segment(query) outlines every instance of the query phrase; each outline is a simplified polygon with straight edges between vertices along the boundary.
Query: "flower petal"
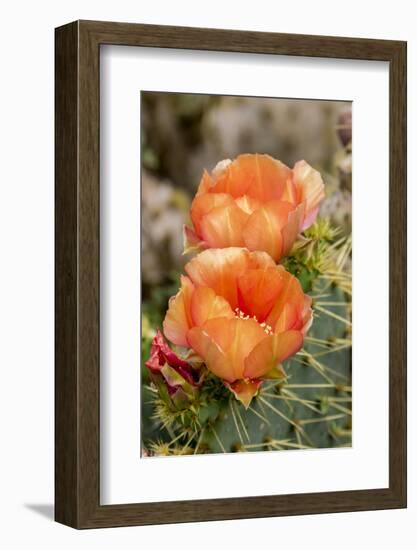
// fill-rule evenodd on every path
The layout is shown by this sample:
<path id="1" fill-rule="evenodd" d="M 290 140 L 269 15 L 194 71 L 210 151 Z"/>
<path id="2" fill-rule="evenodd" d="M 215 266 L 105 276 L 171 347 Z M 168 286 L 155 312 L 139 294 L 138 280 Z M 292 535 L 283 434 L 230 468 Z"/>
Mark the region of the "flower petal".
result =
<path id="1" fill-rule="evenodd" d="M 282 227 L 288 223 L 288 217 L 293 208 L 290 203 L 279 201 L 271 201 L 263 207 L 257 210 L 250 216 L 243 230 L 243 237 L 245 244 L 249 250 L 261 250 L 267 252 L 276 262 L 281 258 L 283 246 L 283 241 L 281 231 Z"/>
<path id="2" fill-rule="evenodd" d="M 262 380 L 238 380 L 231 384 L 226 382 L 225 384 L 232 392 L 239 401 L 243 404 L 246 409 L 248 408 L 254 396 L 258 393 L 260 385 L 262 384 Z"/>
<path id="3" fill-rule="evenodd" d="M 202 250 L 208 246 L 201 240 L 199 238 L 196 234 L 193 229 L 192 229 L 186 225 L 183 225 L 183 243 L 184 249 L 183 254 L 186 254 L 190 252 L 198 250 Z"/>
<path id="4" fill-rule="evenodd" d="M 220 177 L 224 172 L 226 169 L 232 162 L 230 159 L 224 159 L 220 161 L 219 161 L 216 165 L 212 171 L 212 177 L 216 178 L 216 179 Z"/>
<path id="5" fill-rule="evenodd" d="M 268 261 L 262 256 L 256 256 L 251 261 L 251 254 L 245 249 L 232 247 L 223 249 L 209 249 L 202 252 L 185 265 L 185 270 L 195 286 L 203 286 L 212 288 L 217 295 L 221 296 L 227 300 L 233 310 L 238 307 L 237 288 L 237 278 L 245 272 L 250 261 L 258 263 Z"/>
<path id="6" fill-rule="evenodd" d="M 231 332 L 231 342 L 226 353 L 234 368 L 235 377 L 238 379 L 243 378 L 246 358 L 261 341 L 267 338 L 267 336 L 265 332 L 255 320 L 251 319 L 242 320 L 237 318 L 229 321 L 229 329 Z"/>
<path id="7" fill-rule="evenodd" d="M 186 335 L 192 325 L 191 310 L 191 298 L 194 291 L 194 285 L 188 277 L 182 276 L 181 279 L 181 287 L 177 294 L 170 298 L 169 305 L 163 324 L 164 333 L 167 339 L 173 343 L 180 346 L 187 346 L 188 344 Z"/>
<path id="8" fill-rule="evenodd" d="M 222 348 L 217 344 L 209 333 L 202 327 L 194 327 L 187 333 L 187 338 L 191 346 L 199 356 L 203 359 L 206 364 L 207 368 L 217 376 L 227 381 L 231 382 L 235 381 L 234 368 Z"/>
<path id="9" fill-rule="evenodd" d="M 239 156 L 230 164 L 226 168 L 220 176 L 212 188 L 212 192 L 225 192 L 230 194 L 236 198 L 246 195 L 263 202 L 275 199 L 279 199 L 282 195 L 285 189 L 287 179 L 291 176 L 291 170 L 284 164 L 268 155 L 254 154 L 244 154 Z"/>
<path id="10" fill-rule="evenodd" d="M 285 189 L 286 182 L 291 174 L 291 170 L 281 162 L 267 155 L 250 154 L 248 155 L 240 155 L 230 164 L 216 183 L 213 188 L 216 192 L 222 191 L 229 193 L 234 197 L 240 197 L 246 195 L 264 202 L 274 199 L 279 199 L 282 195 Z"/>
<path id="11" fill-rule="evenodd" d="M 247 195 L 244 195 L 234 200 L 236 201 L 235 202 L 239 208 L 240 208 L 245 212 L 248 214 L 251 214 L 256 210 L 262 206 L 262 203 L 258 200 L 251 197 Z"/>
<path id="12" fill-rule="evenodd" d="M 264 322 L 275 303 L 283 285 L 283 281 L 282 270 L 275 266 L 261 269 L 250 269 L 243 275 L 238 278 L 238 297 L 240 310 L 252 317 L 256 317 L 259 323 Z"/>
<path id="13" fill-rule="evenodd" d="M 304 336 L 311 326 L 313 321 L 313 312 L 311 307 L 312 303 L 312 299 L 309 295 L 305 295 L 304 304 L 303 308 L 301 312 L 301 325 L 300 329 Z"/>
<path id="14" fill-rule="evenodd" d="M 257 345 L 245 360 L 244 377 L 251 378 L 260 378 L 270 371 L 279 364 L 289 357 L 295 354 L 303 346 L 303 335 L 298 331 L 289 331 L 282 333 L 268 336 Z"/>
<path id="15" fill-rule="evenodd" d="M 302 227 L 303 230 L 307 228 L 315 221 L 318 211 L 320 203 L 324 198 L 324 184 L 320 173 L 314 169 L 306 162 L 303 160 L 298 162 L 294 165 L 293 174 L 293 179 L 299 191 L 299 202 L 305 202 L 305 210 L 304 221 Z"/>
<path id="16" fill-rule="evenodd" d="M 199 287 L 194 292 L 191 299 L 191 313 L 194 326 L 200 326 L 210 319 L 219 317 L 232 318 L 235 316 L 229 304 L 223 297 L 217 296 L 213 289 L 206 287 Z"/>
<path id="17" fill-rule="evenodd" d="M 237 198 L 246 194 L 247 189 L 251 183 L 251 179 L 241 168 L 239 162 L 239 156 L 234 161 L 227 165 L 224 170 L 214 175 L 215 177 L 215 181 L 210 191 L 214 193 L 226 193 L 235 198 Z"/>
<path id="18" fill-rule="evenodd" d="M 196 196 L 207 193 L 211 188 L 214 184 L 214 180 L 213 179 L 207 171 L 208 170 L 204 170 L 202 177 L 200 181 Z"/>
<path id="19" fill-rule="evenodd" d="M 279 333 L 292 329 L 293 330 L 299 330 L 304 334 L 306 334 L 312 323 L 313 317 L 311 306 L 312 299 L 305 294 L 303 299 L 299 298 L 292 303 L 286 303 L 280 315 L 275 324 L 274 332 Z"/>
<path id="20" fill-rule="evenodd" d="M 306 297 L 303 291 L 300 283 L 298 279 L 283 269 L 282 273 L 283 279 L 283 285 L 279 296 L 266 320 L 266 321 L 272 328 L 274 332 L 282 332 L 294 328 L 303 314 L 305 306 L 305 301 Z"/>
<path id="21" fill-rule="evenodd" d="M 268 337 L 258 323 L 252 319 L 245 320 L 236 318 L 232 319 L 222 318 L 216 318 L 208 321 L 201 327 L 196 327 L 189 331 L 188 336 L 189 343 L 205 361 L 208 368 L 218 376 L 230 382 L 243 377 L 244 363 L 245 359 L 259 342 Z"/>
<path id="22" fill-rule="evenodd" d="M 200 224 L 202 238 L 210 247 L 217 248 L 223 248 L 237 246 L 244 246 L 243 234 L 243 229 L 248 218 L 248 214 L 242 210 L 234 203 L 228 206 L 213 208 L 209 213 L 202 217 Z"/>
<path id="23" fill-rule="evenodd" d="M 298 314 L 298 310 L 295 304 L 289 302 L 284 305 L 280 314 L 275 324 L 274 328 L 274 332 L 279 333 L 284 332 L 291 329 L 295 327 L 299 318 Z"/>
<path id="24" fill-rule="evenodd" d="M 298 205 L 299 201 L 298 198 L 298 189 L 295 184 L 293 180 L 293 176 L 292 171 L 290 177 L 288 177 L 284 191 L 281 197 L 280 196 L 280 200 L 288 202 L 294 205 L 294 207 Z"/>
<path id="25" fill-rule="evenodd" d="M 160 371 L 163 366 L 167 363 L 172 367 L 177 368 L 182 368 L 188 370 L 192 369 L 191 365 L 176 354 L 168 345 L 164 339 L 160 330 L 158 329 L 152 342 L 149 359 L 148 359 L 145 364 L 151 371 Z"/>
<path id="26" fill-rule="evenodd" d="M 282 256 L 287 256 L 290 252 L 298 236 L 301 231 L 303 224 L 305 208 L 305 204 L 301 203 L 297 208 L 289 213 L 287 223 L 283 226 L 281 231 L 282 237 Z"/>
<path id="27" fill-rule="evenodd" d="M 311 226 L 315 221 L 317 217 L 319 211 L 319 207 L 309 211 L 306 215 L 303 222 L 302 226 L 302 230 L 304 230 Z"/>
<path id="28" fill-rule="evenodd" d="M 263 269 L 271 267 L 277 268 L 276 264 L 270 255 L 265 252 L 261 251 L 253 251 L 248 254 L 248 269 Z"/>
<path id="29" fill-rule="evenodd" d="M 191 205 L 191 219 L 195 228 L 197 235 L 201 235 L 201 222 L 202 218 L 214 209 L 220 207 L 234 204 L 234 200 L 230 195 L 223 193 L 201 193 L 195 197 Z"/>

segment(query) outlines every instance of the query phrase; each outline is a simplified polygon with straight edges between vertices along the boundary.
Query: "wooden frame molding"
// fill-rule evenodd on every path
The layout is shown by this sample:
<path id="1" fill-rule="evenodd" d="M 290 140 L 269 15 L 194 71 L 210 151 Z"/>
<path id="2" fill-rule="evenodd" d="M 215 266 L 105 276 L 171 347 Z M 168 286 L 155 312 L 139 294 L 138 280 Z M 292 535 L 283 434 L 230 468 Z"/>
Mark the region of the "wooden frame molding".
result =
<path id="1" fill-rule="evenodd" d="M 58 522 L 77 528 L 90 528 L 338 512 L 406 507 L 406 42 L 251 32 L 89 21 L 77 21 L 56 29 L 56 102 L 56 331 L 55 335 L 56 355 L 55 385 L 56 491 L 55 517 Z M 390 91 L 390 283 L 389 432 L 389 488 L 320 493 L 119 505 L 100 505 L 99 492 L 100 403 L 99 310 L 99 68 L 100 45 L 105 44 L 316 57 L 388 61 L 389 65 Z"/>

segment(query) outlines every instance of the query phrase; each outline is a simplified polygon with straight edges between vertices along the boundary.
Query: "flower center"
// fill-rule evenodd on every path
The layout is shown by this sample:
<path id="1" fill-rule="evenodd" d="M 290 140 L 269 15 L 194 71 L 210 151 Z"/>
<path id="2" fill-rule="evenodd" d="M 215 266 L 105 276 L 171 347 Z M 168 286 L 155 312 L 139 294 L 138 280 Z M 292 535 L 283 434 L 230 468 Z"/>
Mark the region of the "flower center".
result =
<path id="1" fill-rule="evenodd" d="M 272 328 L 271 326 L 264 322 L 260 323 L 259 322 L 256 316 L 245 315 L 245 313 L 241 310 L 239 308 L 235 308 L 235 317 L 242 320 L 247 320 L 252 319 L 257 322 L 267 335 L 271 335 L 273 333 Z"/>

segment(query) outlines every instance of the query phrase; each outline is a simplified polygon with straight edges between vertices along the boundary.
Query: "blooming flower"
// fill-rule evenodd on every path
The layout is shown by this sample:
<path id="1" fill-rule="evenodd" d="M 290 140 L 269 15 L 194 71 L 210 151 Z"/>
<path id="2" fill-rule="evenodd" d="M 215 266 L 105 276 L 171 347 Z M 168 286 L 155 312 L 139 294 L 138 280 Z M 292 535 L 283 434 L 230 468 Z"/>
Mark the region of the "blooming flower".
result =
<path id="1" fill-rule="evenodd" d="M 234 161 L 226 160 L 219 163 L 211 174 L 204 172 L 198 190 L 191 207 L 191 217 L 193 229 L 184 225 L 184 242 L 186 250 L 197 248 L 201 249 L 208 248 L 245 247 L 252 251 L 265 251 L 276 261 L 289 253 L 299 233 L 311 225 L 316 219 L 320 203 L 324 197 L 324 186 L 320 173 L 303 160 L 296 163 L 293 169 L 268 155 L 252 154 L 245 154 L 237 157 Z"/>
<path id="2" fill-rule="evenodd" d="M 149 370 L 153 380 L 160 390 L 160 394 L 179 408 L 194 398 L 196 394 L 196 389 L 199 385 L 200 381 L 200 376 L 197 370 L 190 364 L 179 357 L 168 345 L 164 339 L 162 333 L 158 330 L 152 342 L 150 356 L 148 360 L 145 364 Z"/>
<path id="3" fill-rule="evenodd" d="M 206 249 L 185 265 L 186 276 L 181 277 L 181 289 L 170 301 L 168 310 L 163 324 L 165 336 L 176 345 L 190 347 L 203 359 L 209 370 L 222 379 L 241 401 L 247 406 L 258 390 L 262 379 L 286 376 L 280 363 L 301 349 L 304 335 L 312 321 L 311 299 L 303 293 L 300 282 L 281 266 L 276 265 L 272 258 L 264 252 L 251 252 L 243 248 Z"/>

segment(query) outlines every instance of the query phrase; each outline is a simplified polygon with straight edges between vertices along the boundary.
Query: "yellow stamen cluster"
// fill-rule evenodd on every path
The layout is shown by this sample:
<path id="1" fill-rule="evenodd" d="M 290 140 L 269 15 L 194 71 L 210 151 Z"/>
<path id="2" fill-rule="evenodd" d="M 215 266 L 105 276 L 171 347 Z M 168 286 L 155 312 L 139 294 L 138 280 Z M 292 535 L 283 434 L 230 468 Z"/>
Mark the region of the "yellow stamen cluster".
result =
<path id="1" fill-rule="evenodd" d="M 264 322 L 259 325 L 264 329 L 264 332 L 269 335 L 273 333 L 272 327 Z"/>
<path id="2" fill-rule="evenodd" d="M 260 324 L 256 316 L 250 317 L 252 316 L 246 315 L 239 308 L 235 308 L 235 316 L 240 319 L 245 320 L 253 319 L 257 322 L 267 335 L 272 335 L 273 331 L 271 326 L 264 322 Z"/>
<path id="3" fill-rule="evenodd" d="M 235 308 L 235 316 L 240 319 L 245 320 L 251 319 L 252 318 L 248 315 L 245 315 L 239 308 Z M 253 319 L 257 321 L 256 317 L 254 315 Z"/>

